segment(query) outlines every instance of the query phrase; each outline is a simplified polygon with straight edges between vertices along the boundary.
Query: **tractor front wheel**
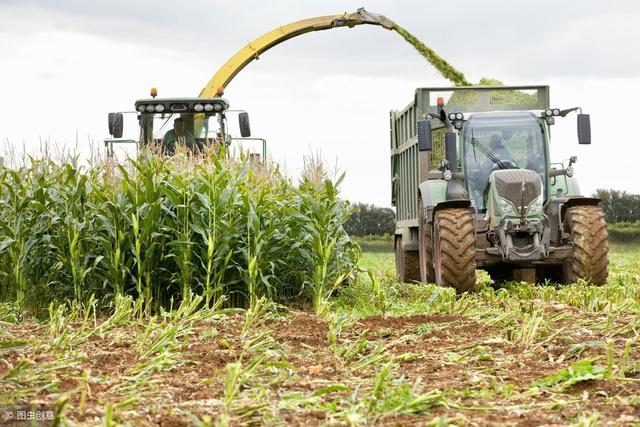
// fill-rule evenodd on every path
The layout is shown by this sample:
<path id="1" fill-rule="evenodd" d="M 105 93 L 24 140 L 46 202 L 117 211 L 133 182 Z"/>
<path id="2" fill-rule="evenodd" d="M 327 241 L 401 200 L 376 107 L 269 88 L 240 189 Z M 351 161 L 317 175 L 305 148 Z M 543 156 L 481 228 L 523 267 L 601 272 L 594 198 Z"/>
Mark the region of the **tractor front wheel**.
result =
<path id="1" fill-rule="evenodd" d="M 563 283 L 573 283 L 578 279 L 584 279 L 595 285 L 602 285 L 606 283 L 608 276 L 608 236 L 604 211 L 600 206 L 575 206 L 568 209 L 564 221 L 565 230 L 571 235 L 572 255 L 563 265 Z"/>
<path id="2" fill-rule="evenodd" d="M 436 211 L 434 225 L 434 236 L 433 253 L 435 280 L 438 285 L 454 287 L 459 293 L 467 291 L 474 291 L 476 284 L 476 269 L 475 226 L 473 216 L 469 209 L 450 208 Z"/>

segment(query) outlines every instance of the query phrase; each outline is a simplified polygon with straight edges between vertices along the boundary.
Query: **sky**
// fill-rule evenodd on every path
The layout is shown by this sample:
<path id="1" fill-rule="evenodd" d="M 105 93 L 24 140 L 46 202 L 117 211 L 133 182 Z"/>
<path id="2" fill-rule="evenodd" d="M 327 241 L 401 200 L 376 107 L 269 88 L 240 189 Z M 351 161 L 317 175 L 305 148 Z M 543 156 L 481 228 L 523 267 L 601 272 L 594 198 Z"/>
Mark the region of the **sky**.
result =
<path id="1" fill-rule="evenodd" d="M 561 161 L 578 155 L 575 171 L 585 196 L 600 188 L 611 188 L 640 193 L 637 165 L 640 149 L 639 133 L 629 129 L 640 93 L 640 2 L 632 0 L 563 2 L 542 0 L 534 2 L 460 0 L 456 2 L 399 1 L 309 1 L 289 0 L 224 2 L 216 0 L 174 1 L 0 0 L 0 140 L 5 150 L 36 152 L 46 143 L 76 148 L 81 152 L 102 148 L 102 141 L 108 136 L 107 115 L 109 111 L 131 111 L 135 100 L 148 97 L 150 87 L 157 87 L 161 97 L 195 97 L 218 68 L 246 43 L 281 25 L 305 18 L 355 11 L 359 6 L 384 15 L 406 28 L 475 82 L 485 76 L 511 84 L 550 85 L 552 106 L 562 108 L 580 106 L 591 115 L 593 142 L 591 146 L 577 145 L 575 114 L 561 120 L 552 128 L 551 159 Z M 332 171 L 346 172 L 341 194 L 350 200 L 390 207 L 389 110 L 401 110 L 412 100 L 416 87 L 451 86 L 396 33 L 370 25 L 309 33 L 276 46 L 246 67 L 225 89 L 231 108 L 249 111 L 253 136 L 266 138 L 270 156 L 293 178 L 301 171 L 304 155 L 320 154 Z M 136 121 L 125 121 L 125 136 L 137 136 Z"/>

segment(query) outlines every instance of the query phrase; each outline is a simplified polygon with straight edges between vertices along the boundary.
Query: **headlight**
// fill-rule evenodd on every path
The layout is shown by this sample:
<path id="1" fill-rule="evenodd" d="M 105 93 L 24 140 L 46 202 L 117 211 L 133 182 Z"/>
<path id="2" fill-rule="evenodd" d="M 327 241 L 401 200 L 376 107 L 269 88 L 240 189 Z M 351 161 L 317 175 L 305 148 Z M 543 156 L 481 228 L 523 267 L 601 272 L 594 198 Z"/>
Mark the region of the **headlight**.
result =
<path id="1" fill-rule="evenodd" d="M 503 214 L 511 216 L 518 216 L 518 214 L 514 205 L 508 200 L 504 198 L 500 197 L 498 199 L 498 204 Z"/>
<path id="2" fill-rule="evenodd" d="M 541 215 L 543 203 L 542 196 L 539 196 L 531 202 L 528 207 L 527 211 L 527 215 Z"/>
<path id="3" fill-rule="evenodd" d="M 545 112 L 545 116 L 549 117 L 553 115 L 553 110 L 549 109 L 546 109 Z"/>
<path id="4" fill-rule="evenodd" d="M 448 116 L 450 121 L 451 121 L 455 120 L 456 116 L 456 114 L 454 113 L 449 113 L 449 115 Z"/>
<path id="5" fill-rule="evenodd" d="M 145 110 L 145 105 L 139 105 L 137 108 L 138 111 L 140 112 L 144 112 Z"/>
<path id="6" fill-rule="evenodd" d="M 456 114 L 456 119 L 461 120 L 465 117 L 464 116 L 463 113 L 459 112 L 457 113 Z"/>
<path id="7" fill-rule="evenodd" d="M 205 111 L 209 112 L 212 111 L 213 111 L 214 107 L 212 104 L 205 104 L 204 107 Z"/>
<path id="8" fill-rule="evenodd" d="M 154 105 L 150 104 L 146 106 L 146 111 L 149 112 L 154 112 Z"/>
<path id="9" fill-rule="evenodd" d="M 214 105 L 214 111 L 218 112 L 222 110 L 223 108 L 222 104 L 217 103 L 215 104 Z"/>
<path id="10" fill-rule="evenodd" d="M 158 112 L 163 112 L 164 110 L 165 109 L 163 104 L 159 104 L 155 105 L 155 111 Z"/>
<path id="11" fill-rule="evenodd" d="M 198 103 L 194 105 L 194 109 L 196 112 L 200 112 L 203 111 L 204 107 L 202 104 Z"/>

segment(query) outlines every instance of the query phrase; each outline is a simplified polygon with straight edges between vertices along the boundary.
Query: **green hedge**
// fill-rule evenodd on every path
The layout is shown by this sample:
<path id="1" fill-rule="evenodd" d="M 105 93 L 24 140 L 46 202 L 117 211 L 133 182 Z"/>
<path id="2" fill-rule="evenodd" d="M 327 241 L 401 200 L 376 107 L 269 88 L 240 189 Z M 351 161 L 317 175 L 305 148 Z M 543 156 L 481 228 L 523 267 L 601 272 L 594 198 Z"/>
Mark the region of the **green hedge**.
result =
<path id="1" fill-rule="evenodd" d="M 633 223 L 627 223 L 623 222 L 608 225 L 609 241 L 613 243 L 640 244 L 640 221 Z"/>

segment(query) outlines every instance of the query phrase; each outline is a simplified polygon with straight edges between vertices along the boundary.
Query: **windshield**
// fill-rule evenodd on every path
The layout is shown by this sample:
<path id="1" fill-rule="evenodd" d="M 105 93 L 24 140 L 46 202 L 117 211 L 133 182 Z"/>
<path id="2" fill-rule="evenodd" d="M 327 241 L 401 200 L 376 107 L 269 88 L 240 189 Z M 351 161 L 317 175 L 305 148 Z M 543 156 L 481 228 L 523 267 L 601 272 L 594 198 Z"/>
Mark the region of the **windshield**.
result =
<path id="1" fill-rule="evenodd" d="M 140 137 L 141 143 L 146 144 L 154 144 L 162 147 L 170 152 L 175 151 L 176 144 L 181 144 L 191 149 L 196 148 L 202 149 L 205 146 L 209 146 L 215 141 L 222 138 L 223 133 L 220 128 L 219 115 L 212 115 L 208 116 L 185 113 L 180 114 L 172 113 L 143 113 L 141 120 L 141 127 L 142 131 Z"/>
<path id="2" fill-rule="evenodd" d="M 493 113 L 489 114 L 475 114 L 471 116 L 463 132 L 464 150 L 464 163 L 466 179 L 471 199 L 480 213 L 486 211 L 485 203 L 487 195 L 489 176 L 493 170 L 515 168 L 532 170 L 539 174 L 543 182 L 545 182 L 546 155 L 542 127 L 533 113 L 510 113 L 500 114 Z"/>

